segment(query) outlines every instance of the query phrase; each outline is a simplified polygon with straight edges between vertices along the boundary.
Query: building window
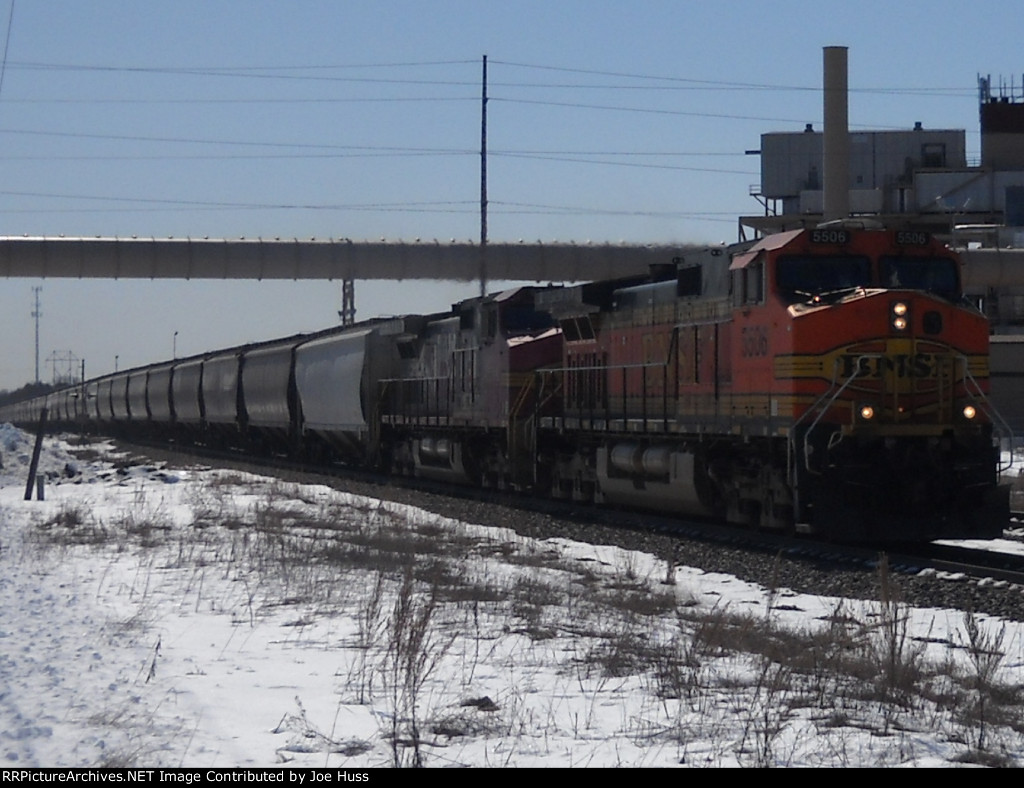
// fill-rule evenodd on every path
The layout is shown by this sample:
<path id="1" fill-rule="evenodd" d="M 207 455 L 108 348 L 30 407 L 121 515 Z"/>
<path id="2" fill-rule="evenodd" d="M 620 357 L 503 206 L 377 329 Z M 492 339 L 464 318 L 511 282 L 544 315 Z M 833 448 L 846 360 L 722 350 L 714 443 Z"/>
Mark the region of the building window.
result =
<path id="1" fill-rule="evenodd" d="M 924 143 L 921 149 L 921 166 L 924 168 L 942 168 L 946 167 L 946 147 L 944 143 Z"/>

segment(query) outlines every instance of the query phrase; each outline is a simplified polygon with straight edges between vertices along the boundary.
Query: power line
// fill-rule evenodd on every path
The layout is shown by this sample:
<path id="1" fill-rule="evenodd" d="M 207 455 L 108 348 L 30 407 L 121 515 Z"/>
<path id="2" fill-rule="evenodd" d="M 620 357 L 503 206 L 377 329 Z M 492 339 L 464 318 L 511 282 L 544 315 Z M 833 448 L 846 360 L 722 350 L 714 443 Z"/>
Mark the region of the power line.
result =
<path id="1" fill-rule="evenodd" d="M 290 154 L 239 154 L 137 155 L 125 154 L 103 155 L 23 156 L 0 156 L 0 159 L 29 160 L 36 158 L 48 160 L 137 160 L 246 159 L 357 158 L 403 156 L 475 156 L 479 152 L 468 148 L 405 148 L 397 146 L 370 146 L 213 139 L 156 137 L 137 135 L 94 134 L 77 132 L 59 132 L 40 130 L 0 128 L 0 134 L 65 137 L 121 141 L 251 147 L 294 148 L 309 150 L 325 149 L 344 152 Z M 631 167 L 752 174 L 748 171 L 628 162 L 611 162 L 580 158 L 586 156 L 631 157 L 737 157 L 744 154 L 736 152 L 625 151 L 513 150 L 491 150 L 491 155 L 504 157 Z"/>
<path id="2" fill-rule="evenodd" d="M 471 80 L 452 80 L 409 78 L 331 76 L 287 73 L 275 73 L 278 69 L 273 67 L 229 68 L 173 67 L 149 67 L 55 64 L 11 61 L 10 68 L 21 70 L 52 71 L 68 71 L 76 73 L 121 73 L 147 75 L 193 76 L 207 79 L 214 77 L 241 79 L 299 81 L 311 82 L 423 85 L 470 87 L 476 84 Z M 318 68 L 338 68 L 326 66 Z"/>
<path id="3" fill-rule="evenodd" d="M 685 218 L 735 222 L 736 218 L 735 212 L 716 212 L 660 211 L 649 211 L 626 209 L 607 209 L 588 207 L 498 201 L 491 203 L 509 209 L 500 211 L 505 214 L 577 215 L 626 216 L 656 218 L 681 219 Z"/>
<path id="4" fill-rule="evenodd" d="M 147 75 L 165 75 L 323 81 L 377 84 L 443 85 L 463 87 L 477 87 L 476 80 L 442 80 L 438 79 L 332 76 L 319 76 L 299 73 L 366 69 L 419 68 L 431 66 L 457 66 L 475 64 L 473 60 L 439 61 L 271 66 L 133 66 L 102 64 L 51 63 L 35 61 L 10 61 L 10 67 L 22 70 L 129 73 Z M 654 85 L 634 85 L 576 82 L 556 82 L 490 81 L 490 87 L 535 88 L 545 89 L 670 90 L 820 92 L 820 85 L 801 85 L 702 79 L 686 77 L 564 67 L 497 60 L 492 63 L 516 68 L 662 83 Z M 933 96 L 970 96 L 976 94 L 976 86 L 952 87 L 902 87 L 889 85 L 880 87 L 849 87 L 851 93 Z"/>
<path id="5" fill-rule="evenodd" d="M 272 141 L 234 140 L 118 134 L 106 134 L 82 132 L 70 132 L 46 130 L 0 128 L 0 134 L 14 134 L 32 136 L 45 136 L 63 138 L 96 139 L 103 140 L 141 142 L 252 147 L 310 149 L 433 154 L 469 153 L 469 149 L 454 149 L 418 147 L 341 145 L 324 143 L 280 142 Z"/>
<path id="6" fill-rule="evenodd" d="M 264 73 L 268 71 L 308 71 L 397 68 L 419 68 L 431 66 L 442 66 L 476 64 L 477 60 L 457 60 L 429 61 L 403 61 L 372 63 L 330 64 L 301 64 L 270 66 L 217 66 L 213 65 L 184 67 L 166 66 L 131 66 L 108 64 L 87 64 L 51 63 L 40 61 L 12 61 L 12 66 L 29 69 L 87 71 L 124 71 L 150 73 L 235 73 L 242 74 L 254 72 Z"/>
<path id="7" fill-rule="evenodd" d="M 43 104 L 92 105 L 96 104 L 129 105 L 228 105 L 255 104 L 338 104 L 361 103 L 419 103 L 466 102 L 479 100 L 469 96 L 403 96 L 397 97 L 375 96 L 364 96 L 360 97 L 314 97 L 310 98 L 290 97 L 224 98 L 154 98 L 150 97 L 138 98 L 45 98 L 33 97 L 8 99 L 9 103 L 34 105 Z"/>
<path id="8" fill-rule="evenodd" d="M 0 196 L 29 197 L 53 199 L 82 200 L 117 203 L 122 202 L 159 205 L 186 206 L 193 208 L 269 209 L 336 210 L 361 209 L 388 210 L 395 209 L 406 210 L 429 206 L 441 206 L 474 205 L 473 201 L 433 201 L 425 202 L 333 204 L 283 203 L 265 203 L 189 200 L 162 198 L 130 197 L 115 197 L 96 195 L 0 190 Z"/>
<path id="9" fill-rule="evenodd" d="M 0 95 L 2 95 L 2 89 L 8 63 L 8 53 L 13 23 L 13 19 L 15 4 L 15 0 L 10 0 L 9 12 L 2 56 L 2 64 L 0 64 Z"/>
<path id="10" fill-rule="evenodd" d="M 109 134 L 72 131 L 10 128 L 0 130 L 0 134 L 160 145 L 160 151 L 175 145 L 215 146 L 226 150 L 208 153 L 114 154 L 33 156 L 3 155 L 0 159 L 18 161 L 81 161 L 338 159 L 359 158 L 476 156 L 480 152 L 472 148 L 368 145 L 193 138 L 184 136 L 153 136 L 127 133 Z M 782 118 L 659 107 L 626 106 L 612 100 L 606 103 L 516 98 L 513 90 L 597 90 L 708 91 L 727 90 L 820 92 L 820 87 L 706 80 L 684 77 L 577 69 L 499 61 L 491 61 L 509 68 L 534 69 L 600 78 L 601 82 L 574 84 L 570 80 L 489 82 L 504 89 L 487 100 L 516 105 L 704 119 L 804 125 L 809 118 Z M 476 60 L 337 65 L 217 67 L 142 67 L 103 65 L 81 65 L 7 61 L 5 45 L 0 87 L 6 67 L 30 70 L 137 73 L 141 75 L 220 76 L 361 83 L 424 86 L 479 87 L 475 81 L 454 79 L 404 78 L 400 75 L 368 76 L 353 74 L 356 69 L 388 69 L 463 66 Z M 118 204 L 117 211 L 272 210 L 403 212 L 407 213 L 470 213 L 472 203 L 457 201 L 347 204 L 265 203 L 96 196 L 8 190 L 0 194 L 19 197 Z M 675 157 L 718 157 L 743 155 L 722 151 L 647 151 L 489 149 L 490 156 L 564 164 L 711 173 L 757 177 L 758 172 L 679 161 Z M 4 102 L 88 104 L 299 104 L 339 104 L 351 102 L 450 102 L 477 101 L 476 96 L 346 97 L 169 98 L 51 99 L 37 96 Z M 503 213 L 536 213 L 694 218 L 720 221 L 708 214 L 639 212 L 492 202 Z M 109 208 L 78 206 L 45 209 L 55 213 L 98 213 Z M 911 91 L 892 86 L 860 92 L 903 93 Z M 640 80 L 649 84 L 607 84 L 614 80 Z M 38 213 L 19 205 L 7 213 Z M 941 88 L 921 89 L 923 95 L 937 95 Z M 14 0 L 9 11 L 13 19 Z M 62 128 L 78 128 L 73 123 Z"/>
<path id="11" fill-rule="evenodd" d="M 48 156 L 38 155 L 0 154 L 0 160 L 170 160 L 265 159 L 344 158 L 350 156 L 362 156 L 381 157 L 395 155 L 467 155 L 475 153 L 466 149 L 432 149 L 428 151 L 417 150 L 385 149 L 375 153 L 372 148 L 369 152 L 349 153 L 257 153 L 235 154 L 228 153 L 210 154 L 73 154 Z M 646 151 L 638 150 L 624 151 L 602 150 L 593 151 L 581 150 L 491 150 L 496 154 L 508 156 L 537 157 L 607 156 L 632 158 L 675 157 L 689 157 L 710 158 L 747 156 L 742 152 L 718 151 Z"/>
<path id="12" fill-rule="evenodd" d="M 584 69 L 504 61 L 492 61 L 501 65 L 548 71 L 608 77 L 669 82 L 668 88 L 714 90 L 786 91 L 815 93 L 821 91 L 821 85 L 795 85 L 699 79 L 684 77 Z M 903 88 L 888 86 L 880 88 L 868 87 L 863 88 L 849 87 L 850 93 L 869 93 L 935 95 L 975 95 L 976 86 L 958 88 Z M 572 88 L 587 87 L 586 85 L 565 84 L 559 86 Z M 599 86 L 611 88 L 628 88 L 631 86 Z"/>
<path id="13" fill-rule="evenodd" d="M 116 209 L 122 211 L 168 210 L 167 205 L 172 210 L 313 210 L 424 213 L 448 213 L 469 214 L 477 212 L 478 203 L 472 200 L 398 203 L 370 203 L 308 204 L 288 203 L 266 204 L 182 200 L 151 198 L 129 198 L 92 195 L 39 193 L 0 191 L 1 196 L 38 197 L 107 202 L 127 202 L 158 205 L 162 207 Z M 732 212 L 644 211 L 502 201 L 489 201 L 490 206 L 497 206 L 501 214 L 591 215 L 635 216 L 662 218 L 699 218 L 736 217 Z M 58 209 L 52 212 L 81 213 L 107 211 L 111 209 Z M 13 209 L 12 213 L 29 212 L 29 209 Z"/>
<path id="14" fill-rule="evenodd" d="M 746 170 L 735 170 L 720 168 L 687 166 L 667 164 L 657 164 L 580 158 L 575 154 L 568 156 L 552 156 L 522 153 L 508 153 L 492 152 L 492 155 L 510 158 L 560 162 L 561 163 L 591 164 L 609 166 L 692 172 L 703 172 L 755 176 L 759 173 Z"/>
<path id="15" fill-rule="evenodd" d="M 696 111 L 599 104 L 590 104 L 579 102 L 560 102 L 541 100 L 499 98 L 493 99 L 504 103 L 593 110 L 624 112 L 667 116 L 690 117 L 714 120 L 735 120 L 793 124 L 806 124 L 807 118 L 789 118 Z M 876 125 L 854 124 L 849 126 L 876 129 L 881 128 Z M 888 128 L 904 128 L 892 126 Z"/>

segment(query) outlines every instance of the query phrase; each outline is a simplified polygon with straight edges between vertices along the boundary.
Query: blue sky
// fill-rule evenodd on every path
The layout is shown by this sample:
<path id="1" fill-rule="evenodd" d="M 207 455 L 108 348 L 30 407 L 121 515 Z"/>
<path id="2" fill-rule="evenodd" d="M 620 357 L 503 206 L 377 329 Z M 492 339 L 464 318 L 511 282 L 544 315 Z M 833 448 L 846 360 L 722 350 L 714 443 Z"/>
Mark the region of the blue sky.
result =
<path id="1" fill-rule="evenodd" d="M 765 132 L 820 127 L 822 46 L 848 46 L 852 128 L 964 128 L 970 155 L 978 152 L 976 75 L 1022 83 L 1020 5 L 993 1 L 970 9 L 953 2 L 686 2 L 679 0 L 504 2 L 265 0 L 13 0 L 0 0 L 0 29 L 12 18 L 0 90 L 0 234 L 477 239 L 478 233 L 481 56 L 489 59 L 488 175 L 492 240 L 735 241 L 737 216 L 759 211 L 748 190 L 759 180 L 757 157 L 745 155 Z M 0 285 L 0 388 L 16 387 L 34 377 L 32 287 L 42 284 L 41 378 L 50 379 L 52 352 L 86 358 L 88 376 L 155 361 L 171 356 L 174 331 L 179 355 L 328 326 L 337 320 L 341 287 L 336 283 L 109 282 L 17 279 Z M 476 292 L 471 284 L 357 283 L 358 316 L 437 310 Z"/>

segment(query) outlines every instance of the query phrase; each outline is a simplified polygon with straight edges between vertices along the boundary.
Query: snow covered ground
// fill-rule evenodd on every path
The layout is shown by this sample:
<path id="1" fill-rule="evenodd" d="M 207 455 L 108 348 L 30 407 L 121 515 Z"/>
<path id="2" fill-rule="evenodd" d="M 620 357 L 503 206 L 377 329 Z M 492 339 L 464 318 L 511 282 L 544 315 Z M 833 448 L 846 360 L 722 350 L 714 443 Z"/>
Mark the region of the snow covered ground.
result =
<path id="1" fill-rule="evenodd" d="M 1021 625 L 941 610 L 796 595 L 685 567 L 669 568 L 647 555 L 563 541 L 538 543 L 494 524 L 463 524 L 407 507 L 238 473 L 198 468 L 174 471 L 116 455 L 109 445 L 82 446 L 49 439 L 43 455 L 46 501 L 22 501 L 31 439 L 6 425 L 0 439 L 0 762 L 5 766 L 389 766 L 811 766 L 946 765 L 960 762 L 1017 763 L 1022 755 L 1024 635 Z"/>

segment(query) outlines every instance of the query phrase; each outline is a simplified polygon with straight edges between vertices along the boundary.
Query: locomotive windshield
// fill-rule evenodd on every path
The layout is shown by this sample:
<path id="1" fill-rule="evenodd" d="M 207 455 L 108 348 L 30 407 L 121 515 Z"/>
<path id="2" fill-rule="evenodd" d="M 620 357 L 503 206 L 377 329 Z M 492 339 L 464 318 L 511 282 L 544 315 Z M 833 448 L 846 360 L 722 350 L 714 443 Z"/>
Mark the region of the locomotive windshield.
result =
<path id="1" fill-rule="evenodd" d="M 871 285 L 871 262 L 868 257 L 858 255 L 840 256 L 800 255 L 783 257 L 778 260 L 776 271 L 776 282 L 780 291 L 799 296 L 810 296 L 838 292 Z"/>
<path id="2" fill-rule="evenodd" d="M 959 295 L 957 263 L 951 258 L 943 257 L 883 256 L 879 258 L 877 280 L 873 277 L 871 259 L 866 256 L 845 255 L 841 256 L 792 255 L 779 258 L 776 268 L 776 283 L 779 291 L 799 299 L 832 294 L 841 294 L 856 288 L 880 287 L 926 291 L 953 302 Z"/>
<path id="3" fill-rule="evenodd" d="M 956 263 L 952 259 L 944 257 L 903 257 L 883 256 L 880 260 L 880 277 L 882 286 L 890 288 L 901 288 L 927 291 L 951 301 L 956 299 L 959 292 Z"/>

